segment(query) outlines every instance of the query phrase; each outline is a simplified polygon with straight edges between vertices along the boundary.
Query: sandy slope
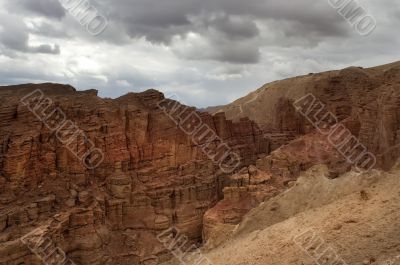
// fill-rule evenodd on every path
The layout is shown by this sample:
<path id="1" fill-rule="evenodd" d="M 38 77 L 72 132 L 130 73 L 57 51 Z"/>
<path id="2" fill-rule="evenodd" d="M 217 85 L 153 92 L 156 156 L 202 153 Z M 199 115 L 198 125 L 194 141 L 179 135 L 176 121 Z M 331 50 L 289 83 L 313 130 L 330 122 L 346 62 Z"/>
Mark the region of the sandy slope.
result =
<path id="1" fill-rule="evenodd" d="M 255 209 L 249 213 L 244 221 L 236 230 L 235 235 L 223 245 L 207 253 L 207 257 L 216 265 L 273 265 L 280 264 L 285 265 L 332 264 L 319 261 L 309 255 L 296 244 L 294 239 L 306 231 L 314 230 L 314 240 L 318 239 L 324 243 L 320 249 L 314 247 L 316 252 L 315 257 L 323 253 L 330 246 L 346 264 L 381 264 L 400 255 L 400 228 L 399 224 L 400 216 L 400 170 L 396 170 L 386 173 L 375 171 L 371 173 L 363 174 L 352 172 L 334 180 L 329 180 L 323 177 L 324 173 L 324 167 L 316 167 L 304 175 L 292 189 Z"/>
<path id="2" fill-rule="evenodd" d="M 400 183 L 398 179 L 400 175 L 400 171 L 390 173 L 377 174 L 376 184 L 364 189 L 365 193 L 355 192 L 320 208 L 315 208 L 301 213 L 289 219 L 271 226 L 262 228 L 262 222 L 248 222 L 241 226 L 239 235 L 223 247 L 215 250 L 208 254 L 215 264 L 300 264 L 318 264 L 312 259 L 295 244 L 293 239 L 303 232 L 311 228 L 344 259 L 347 264 L 362 264 L 371 261 L 383 262 L 400 254 L 400 228 L 399 224 L 400 212 Z M 257 214 L 259 219 L 263 214 L 267 220 L 271 220 L 271 211 L 262 206 L 251 213 L 251 215 Z M 314 194 L 303 194 L 303 196 L 312 198 Z M 303 198 L 299 198 L 300 202 Z"/>

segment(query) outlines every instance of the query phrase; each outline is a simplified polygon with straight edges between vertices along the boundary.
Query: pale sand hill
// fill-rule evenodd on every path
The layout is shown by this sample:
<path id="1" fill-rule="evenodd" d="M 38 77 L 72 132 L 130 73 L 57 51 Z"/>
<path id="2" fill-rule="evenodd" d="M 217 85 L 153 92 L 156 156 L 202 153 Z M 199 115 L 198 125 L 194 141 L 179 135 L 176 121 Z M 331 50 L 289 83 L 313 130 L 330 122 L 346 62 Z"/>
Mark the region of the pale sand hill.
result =
<path id="1" fill-rule="evenodd" d="M 207 257 L 216 265 L 274 265 L 278 264 L 287 265 L 325 264 L 318 263 L 305 253 L 300 247 L 296 245 L 293 239 L 311 228 L 317 232 L 318 237 L 324 240 L 327 246 L 331 246 L 348 265 L 355 264 L 382 264 L 386 261 L 400 255 L 400 228 L 399 224 L 400 216 L 400 170 L 394 170 L 388 173 L 384 173 L 376 171 L 367 174 L 349 173 L 335 180 L 329 180 L 323 177 L 324 173 L 323 167 L 316 167 L 304 174 L 292 189 L 268 202 L 261 205 L 248 214 L 245 220 L 237 228 L 234 236 L 223 245 L 207 253 Z"/>
<path id="2" fill-rule="evenodd" d="M 258 207 L 247 214 L 241 224 L 236 228 L 235 237 L 257 230 L 261 230 L 265 228 L 285 220 L 308 210 L 318 208 L 331 203 L 348 195 L 356 192 L 360 192 L 365 189 L 374 185 L 381 178 L 382 172 L 377 170 L 364 173 L 349 172 L 344 174 L 340 177 L 335 179 L 328 179 L 329 173 L 326 166 L 316 166 L 304 173 L 300 177 L 292 188 L 262 204 Z"/>

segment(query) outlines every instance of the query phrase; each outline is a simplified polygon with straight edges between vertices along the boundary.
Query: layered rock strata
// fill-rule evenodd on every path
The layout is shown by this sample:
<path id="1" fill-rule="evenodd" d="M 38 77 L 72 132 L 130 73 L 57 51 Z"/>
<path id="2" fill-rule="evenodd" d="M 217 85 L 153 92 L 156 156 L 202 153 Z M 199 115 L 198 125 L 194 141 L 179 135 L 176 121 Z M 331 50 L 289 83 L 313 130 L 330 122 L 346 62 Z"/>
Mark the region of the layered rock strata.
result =
<path id="1" fill-rule="evenodd" d="M 187 108 L 179 104 L 174 106 L 197 115 L 215 137 L 198 139 L 197 143 L 176 124 L 160 106 L 160 102 L 169 103 L 160 92 L 152 90 L 137 94 L 129 94 L 114 100 L 99 98 L 94 90 L 79 92 L 69 86 L 50 84 L 0 87 L 2 100 L 0 104 L 0 245 L 0 264 L 35 264 L 40 262 L 19 239 L 38 227 L 44 227 L 44 234 L 65 251 L 68 257 L 78 264 L 153 264 L 171 255 L 156 238 L 157 234 L 171 227 L 175 227 L 195 242 L 201 241 L 204 213 L 215 205 L 223 197 L 224 177 L 230 174 L 218 165 L 222 160 L 211 160 L 209 152 L 213 150 L 217 153 L 222 143 L 229 147 L 231 153 L 237 154 L 240 159 L 240 168 L 254 163 L 259 156 L 268 153 L 269 143 L 263 138 L 261 130 L 247 118 L 233 124 L 222 114 L 214 116 Z M 74 138 L 67 146 L 57 137 L 57 133 L 51 130 L 21 102 L 21 98 L 39 88 L 53 105 L 62 110 L 66 117 L 84 132 L 85 138 Z M 90 148 L 89 140 L 103 153 L 104 159 L 97 168 L 87 168 L 69 148 L 84 153 Z"/>

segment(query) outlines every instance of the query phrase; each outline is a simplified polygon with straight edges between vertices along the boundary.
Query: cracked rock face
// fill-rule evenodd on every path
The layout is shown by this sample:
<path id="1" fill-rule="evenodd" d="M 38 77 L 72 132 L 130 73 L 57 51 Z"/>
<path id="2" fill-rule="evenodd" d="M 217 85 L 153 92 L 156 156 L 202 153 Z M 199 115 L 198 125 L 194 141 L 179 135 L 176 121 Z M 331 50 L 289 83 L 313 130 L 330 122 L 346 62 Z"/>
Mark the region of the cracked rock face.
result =
<path id="1" fill-rule="evenodd" d="M 0 88 L 1 101 L 0 109 L 0 264 L 40 264 L 39 259 L 18 239 L 35 229 L 42 228 L 43 237 L 47 237 L 64 250 L 69 257 L 78 264 L 149 264 L 165 259 L 170 255 L 155 236 L 170 227 L 176 227 L 194 242 L 201 241 L 204 213 L 222 199 L 225 173 L 202 151 L 203 146 L 218 146 L 221 139 L 241 157 L 241 167 L 254 164 L 259 155 L 268 153 L 269 144 L 255 124 L 246 118 L 234 123 L 226 119 L 224 115 L 212 116 L 206 113 L 199 113 L 202 124 L 206 124 L 219 138 L 196 143 L 175 124 L 156 104 L 165 99 L 161 93 L 151 90 L 137 94 L 130 94 L 114 100 L 98 98 L 95 91 L 78 92 L 70 86 L 43 84 Z M 67 149 L 54 132 L 44 125 L 21 101 L 22 97 L 38 89 L 66 114 L 67 119 L 75 123 L 104 155 L 104 160 L 97 168 L 89 169 Z M 67 145 L 84 153 L 89 147 L 87 140 L 75 138 Z"/>

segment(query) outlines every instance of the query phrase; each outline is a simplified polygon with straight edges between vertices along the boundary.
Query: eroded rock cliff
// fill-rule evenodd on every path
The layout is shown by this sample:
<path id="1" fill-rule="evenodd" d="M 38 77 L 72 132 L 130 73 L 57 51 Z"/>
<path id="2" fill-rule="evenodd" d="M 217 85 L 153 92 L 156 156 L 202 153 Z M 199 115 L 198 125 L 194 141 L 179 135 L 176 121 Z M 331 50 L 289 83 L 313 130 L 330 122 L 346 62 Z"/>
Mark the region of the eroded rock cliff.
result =
<path id="1" fill-rule="evenodd" d="M 129 94 L 115 100 L 98 98 L 95 91 L 78 92 L 70 86 L 43 84 L 0 88 L 1 101 L 0 110 L 0 257 L 0 264 L 34 264 L 39 262 L 19 238 L 39 227 L 78 264 L 150 264 L 166 258 L 169 254 L 156 238 L 157 234 L 173 225 L 195 242 L 201 242 L 204 213 L 222 199 L 225 173 L 204 153 L 204 146 L 218 146 L 221 140 L 242 158 L 239 168 L 254 164 L 259 155 L 268 153 L 269 145 L 256 124 L 247 119 L 233 123 L 221 115 L 212 116 L 206 113 L 197 113 L 204 124 L 220 137 L 215 140 L 204 139 L 195 144 L 157 104 L 165 99 L 162 93 L 152 90 L 137 94 Z M 51 130 L 22 103 L 21 98 L 38 88 L 74 123 L 87 135 L 87 139 L 75 138 L 67 145 L 83 153 L 89 148 L 88 139 L 105 154 L 104 159 L 98 167 L 89 169 L 62 143 L 55 132 Z M 186 109 L 195 112 L 192 108 Z"/>

